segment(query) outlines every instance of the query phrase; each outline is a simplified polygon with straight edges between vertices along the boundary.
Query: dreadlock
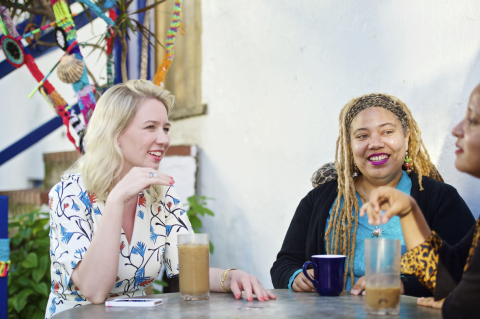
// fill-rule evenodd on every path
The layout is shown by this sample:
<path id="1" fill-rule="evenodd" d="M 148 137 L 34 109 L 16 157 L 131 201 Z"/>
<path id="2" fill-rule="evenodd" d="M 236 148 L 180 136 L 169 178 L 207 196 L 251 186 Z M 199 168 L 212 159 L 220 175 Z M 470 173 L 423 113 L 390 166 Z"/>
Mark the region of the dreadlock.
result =
<path id="1" fill-rule="evenodd" d="M 354 282 L 353 262 L 355 247 L 355 241 L 358 225 L 359 204 L 356 195 L 355 183 L 352 176 L 353 172 L 353 155 L 349 145 L 350 139 L 350 126 L 354 117 L 363 110 L 370 107 L 381 107 L 393 112 L 401 122 L 405 133 L 410 132 L 410 136 L 408 148 L 408 153 L 411 159 L 411 170 L 417 173 L 420 191 L 423 191 L 422 180 L 422 174 L 443 183 L 443 179 L 432 162 L 421 138 L 421 133 L 417 123 L 405 103 L 393 96 L 385 94 L 369 94 L 351 100 L 342 108 L 339 118 L 339 135 L 336 142 L 335 165 L 338 176 L 338 193 L 334 205 L 325 236 L 327 249 L 327 254 L 335 254 L 339 253 L 347 256 L 346 268 L 350 267 L 352 286 Z M 340 211 L 342 196 L 344 200 L 343 207 Z M 345 285 L 348 271 L 345 271 Z"/>

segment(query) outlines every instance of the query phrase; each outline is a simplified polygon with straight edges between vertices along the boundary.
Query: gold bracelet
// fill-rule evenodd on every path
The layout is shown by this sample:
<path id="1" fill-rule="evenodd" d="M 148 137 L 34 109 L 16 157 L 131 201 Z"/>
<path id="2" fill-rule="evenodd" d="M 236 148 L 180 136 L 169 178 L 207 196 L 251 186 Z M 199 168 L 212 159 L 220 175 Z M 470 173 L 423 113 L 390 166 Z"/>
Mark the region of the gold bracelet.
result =
<path id="1" fill-rule="evenodd" d="M 220 275 L 220 284 L 223 290 L 228 293 L 229 292 L 231 292 L 231 287 L 228 287 L 228 290 L 224 287 L 223 282 L 225 282 L 227 274 L 230 270 L 236 270 L 238 269 L 231 268 L 226 270 Z M 222 279 L 223 276 L 223 281 Z"/>

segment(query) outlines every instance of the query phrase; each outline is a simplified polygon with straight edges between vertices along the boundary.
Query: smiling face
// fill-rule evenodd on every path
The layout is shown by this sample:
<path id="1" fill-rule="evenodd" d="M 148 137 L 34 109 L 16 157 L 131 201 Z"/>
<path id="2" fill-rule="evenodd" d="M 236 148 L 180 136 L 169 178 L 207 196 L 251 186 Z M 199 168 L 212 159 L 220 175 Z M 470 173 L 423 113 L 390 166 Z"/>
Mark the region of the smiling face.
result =
<path id="1" fill-rule="evenodd" d="M 480 178 L 480 85 L 475 88 L 470 97 L 465 118 L 452 130 L 452 134 L 457 137 L 456 147 L 457 145 L 456 156 L 457 154 L 455 165 L 458 170 Z"/>
<path id="2" fill-rule="evenodd" d="M 148 167 L 158 171 L 159 164 L 165 153 L 169 145 L 169 139 L 168 132 L 170 128 L 166 107 L 163 103 L 155 99 L 146 99 L 139 107 L 133 119 L 122 134 L 118 137 L 118 142 L 124 157 L 124 165 L 122 169 L 121 176 L 127 173 L 134 167 Z"/>
<path id="3" fill-rule="evenodd" d="M 408 146 L 409 134 L 405 134 L 400 121 L 393 113 L 384 108 L 378 107 L 370 107 L 360 112 L 354 119 L 351 124 L 350 131 L 350 144 L 355 162 L 358 168 L 363 173 L 363 178 L 375 185 L 386 185 L 395 180 L 401 178 L 403 164 Z"/>

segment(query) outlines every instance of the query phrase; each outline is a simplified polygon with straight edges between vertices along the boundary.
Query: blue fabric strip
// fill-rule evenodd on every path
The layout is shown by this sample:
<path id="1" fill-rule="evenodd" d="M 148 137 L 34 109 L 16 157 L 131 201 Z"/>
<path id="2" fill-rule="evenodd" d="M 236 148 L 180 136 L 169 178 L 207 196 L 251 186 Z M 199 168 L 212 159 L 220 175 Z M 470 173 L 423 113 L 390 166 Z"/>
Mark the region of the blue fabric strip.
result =
<path id="1" fill-rule="evenodd" d="M 300 269 L 295 272 L 294 273 L 289 280 L 288 289 L 292 289 L 292 285 L 294 281 L 294 280 L 299 273 L 303 271 L 304 270 Z"/>
<path id="2" fill-rule="evenodd" d="M 9 261 L 10 249 L 9 245 L 10 241 L 11 240 L 7 238 L 5 239 L 0 239 L 0 261 Z"/>

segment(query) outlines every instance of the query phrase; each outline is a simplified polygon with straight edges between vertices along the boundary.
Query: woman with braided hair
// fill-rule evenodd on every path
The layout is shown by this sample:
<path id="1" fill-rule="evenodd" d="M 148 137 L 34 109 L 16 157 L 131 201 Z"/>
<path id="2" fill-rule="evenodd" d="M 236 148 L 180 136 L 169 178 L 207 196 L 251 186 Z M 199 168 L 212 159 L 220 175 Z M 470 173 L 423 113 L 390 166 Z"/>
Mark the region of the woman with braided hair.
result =
<path id="1" fill-rule="evenodd" d="M 329 170 L 330 175 L 314 181 L 315 188 L 301 201 L 293 218 L 281 249 L 271 270 L 272 281 L 275 288 L 289 288 L 295 291 L 314 291 L 313 285 L 301 272 L 302 265 L 314 255 L 323 254 L 339 254 L 346 255 L 345 288 L 355 294 L 361 294 L 365 285 L 364 239 L 377 236 L 400 239 L 402 243 L 402 253 L 407 252 L 399 218 L 393 218 L 380 229 L 369 225 L 367 217 L 359 217 L 359 208 L 376 188 L 383 186 L 390 186 L 411 196 L 417 200 L 430 227 L 451 244 L 457 243 L 472 227 L 474 220 L 470 210 L 454 188 L 444 183 L 442 178 L 434 166 L 422 141 L 420 129 L 407 106 L 398 98 L 385 94 L 368 94 L 352 100 L 342 108 L 339 118 L 340 129 L 336 145 L 335 168 Z M 414 296 L 431 296 L 431 292 L 420 284 L 415 276 L 402 276 L 403 293 Z M 313 278 L 313 270 L 308 272 Z"/>

